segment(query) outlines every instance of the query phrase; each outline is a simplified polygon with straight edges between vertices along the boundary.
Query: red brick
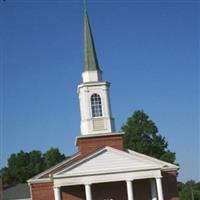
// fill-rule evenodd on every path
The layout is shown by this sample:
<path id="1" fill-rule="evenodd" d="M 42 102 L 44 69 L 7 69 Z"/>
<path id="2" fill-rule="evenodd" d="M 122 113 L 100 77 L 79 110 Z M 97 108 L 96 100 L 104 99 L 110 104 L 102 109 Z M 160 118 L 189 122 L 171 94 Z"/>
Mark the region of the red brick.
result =
<path id="1" fill-rule="evenodd" d="M 49 183 L 37 183 L 31 184 L 32 192 L 32 200 L 54 200 L 54 198 L 53 183 L 51 182 L 47 182 Z"/>
<path id="2" fill-rule="evenodd" d="M 80 155 L 85 155 L 93 152 L 100 148 L 107 146 L 108 146 L 121 150 L 123 150 L 123 140 L 122 135 L 118 134 L 120 135 L 114 134 L 116 135 L 99 136 L 89 137 L 83 138 L 85 137 L 81 137 L 77 139 L 77 144 L 79 151 L 82 154 Z"/>

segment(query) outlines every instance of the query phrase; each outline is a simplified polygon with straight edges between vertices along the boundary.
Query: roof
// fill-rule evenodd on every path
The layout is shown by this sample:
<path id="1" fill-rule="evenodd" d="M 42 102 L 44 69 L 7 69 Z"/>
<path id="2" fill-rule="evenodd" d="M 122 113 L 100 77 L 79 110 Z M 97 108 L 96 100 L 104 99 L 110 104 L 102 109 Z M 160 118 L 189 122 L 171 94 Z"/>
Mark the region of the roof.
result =
<path id="1" fill-rule="evenodd" d="M 130 171 L 137 171 L 154 170 L 154 169 L 162 171 L 167 171 L 178 170 L 178 166 L 167 162 L 162 161 L 128 149 L 124 151 L 118 150 L 111 147 L 106 146 L 97 150 L 96 151 L 85 156 L 83 156 L 79 153 L 75 154 L 71 158 L 66 160 L 62 162 L 34 177 L 28 180 L 29 183 L 43 182 L 47 182 L 52 181 L 50 174 L 55 178 L 60 176 L 61 177 L 66 176 L 64 177 L 69 177 L 81 175 L 88 175 L 100 173 L 109 173 L 118 172 L 125 171 L 123 172 Z"/>
<path id="2" fill-rule="evenodd" d="M 55 187 L 67 186 L 85 184 L 89 184 L 107 182 L 112 182 L 128 180 L 147 179 L 156 178 L 162 176 L 162 171 L 173 171 L 179 168 L 175 165 L 156 159 L 144 155 L 130 150 L 123 151 L 108 146 L 103 148 L 102 148 L 83 158 L 70 165 L 59 172 L 53 175 L 52 179 Z"/>
<path id="3" fill-rule="evenodd" d="M 30 194 L 30 189 L 28 185 L 29 184 L 18 184 L 14 186 L 6 189 L 1 193 L 0 194 L 0 200 L 17 200 L 17 199 L 21 200 L 26 199 L 26 200 L 30 199 L 31 195 Z"/>
<path id="4" fill-rule="evenodd" d="M 100 174 L 115 173 L 123 171 L 125 172 L 128 171 L 141 171 L 153 169 L 168 170 L 174 169 L 178 169 L 179 168 L 175 165 L 159 160 L 131 150 L 123 151 L 116 149 L 107 146 L 83 158 L 59 172 L 54 175 L 54 177 L 61 177 L 65 176 L 66 177 L 70 176 L 89 175 Z"/>
<path id="5" fill-rule="evenodd" d="M 60 171 L 64 168 L 77 161 L 81 157 L 80 153 L 77 153 L 75 154 L 70 157 L 69 157 L 63 161 L 48 169 L 33 177 L 26 181 L 30 183 L 37 181 L 36 182 L 40 181 L 38 182 L 47 182 L 51 181 L 51 179 L 50 175 L 51 175 Z"/>
<path id="6" fill-rule="evenodd" d="M 90 25 L 89 18 L 87 11 L 85 9 L 84 16 L 84 71 L 93 71 L 100 70 L 96 53 L 95 46 L 91 29 Z"/>

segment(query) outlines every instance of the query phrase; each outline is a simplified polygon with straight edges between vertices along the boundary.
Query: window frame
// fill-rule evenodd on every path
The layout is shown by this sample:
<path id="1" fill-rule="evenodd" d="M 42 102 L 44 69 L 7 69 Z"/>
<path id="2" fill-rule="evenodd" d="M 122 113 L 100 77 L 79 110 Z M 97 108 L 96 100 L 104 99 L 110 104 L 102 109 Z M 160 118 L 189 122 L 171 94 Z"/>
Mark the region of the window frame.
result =
<path id="1" fill-rule="evenodd" d="M 90 101 L 91 109 L 92 118 L 96 118 L 103 117 L 103 113 L 102 104 L 101 96 L 97 93 L 93 93 L 90 97 Z"/>

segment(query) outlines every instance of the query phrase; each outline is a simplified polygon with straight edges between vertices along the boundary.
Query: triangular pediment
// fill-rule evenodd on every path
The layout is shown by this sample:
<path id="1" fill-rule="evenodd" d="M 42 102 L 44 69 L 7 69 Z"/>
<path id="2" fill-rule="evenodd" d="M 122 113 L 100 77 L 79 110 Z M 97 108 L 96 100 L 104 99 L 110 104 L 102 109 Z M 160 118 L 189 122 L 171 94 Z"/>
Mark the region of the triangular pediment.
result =
<path id="1" fill-rule="evenodd" d="M 100 174 L 113 173 L 127 171 L 140 171 L 157 169 L 161 169 L 164 167 L 169 167 L 176 166 L 150 157 L 139 154 L 133 151 L 128 151 L 126 152 L 111 148 L 112 147 L 106 147 L 90 155 L 85 158 L 80 160 L 74 164 L 68 167 L 55 175 L 54 177 L 63 177 L 81 175 Z"/>

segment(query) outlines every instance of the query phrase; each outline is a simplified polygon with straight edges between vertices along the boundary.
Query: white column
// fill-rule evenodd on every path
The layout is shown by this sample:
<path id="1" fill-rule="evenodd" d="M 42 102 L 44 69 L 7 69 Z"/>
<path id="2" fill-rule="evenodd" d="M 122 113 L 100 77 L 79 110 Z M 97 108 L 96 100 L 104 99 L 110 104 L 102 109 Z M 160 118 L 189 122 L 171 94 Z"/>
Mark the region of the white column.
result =
<path id="1" fill-rule="evenodd" d="M 163 196 L 162 183 L 161 178 L 156 178 L 156 183 L 158 196 L 158 200 L 164 200 Z"/>
<path id="2" fill-rule="evenodd" d="M 90 184 L 86 184 L 85 187 L 86 196 L 86 200 L 92 200 L 91 184 L 90 186 Z"/>
<path id="3" fill-rule="evenodd" d="M 132 181 L 126 181 L 127 187 L 128 200 L 134 200 L 133 193 Z"/>
<path id="4" fill-rule="evenodd" d="M 157 194 L 156 187 L 156 183 L 155 179 L 151 179 L 150 181 L 151 189 L 151 194 L 152 200 L 157 200 Z"/>
<path id="5" fill-rule="evenodd" d="M 61 200 L 60 187 L 54 187 L 54 194 L 55 200 Z"/>

